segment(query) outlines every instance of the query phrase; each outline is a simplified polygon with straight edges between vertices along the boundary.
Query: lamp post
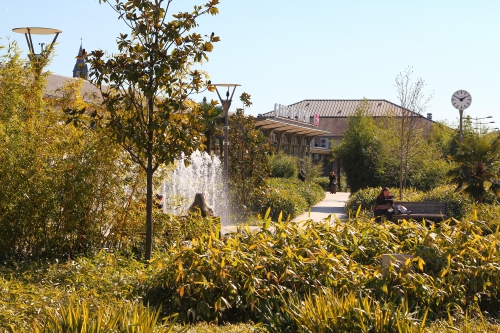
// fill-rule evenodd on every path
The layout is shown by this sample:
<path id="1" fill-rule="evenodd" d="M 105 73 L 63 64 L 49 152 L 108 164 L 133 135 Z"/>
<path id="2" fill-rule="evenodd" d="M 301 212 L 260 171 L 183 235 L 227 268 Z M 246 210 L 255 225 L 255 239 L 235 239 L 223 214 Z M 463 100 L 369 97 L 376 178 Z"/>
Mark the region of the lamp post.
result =
<path id="1" fill-rule="evenodd" d="M 229 197 L 228 189 L 229 169 L 228 148 L 229 144 L 228 137 L 228 132 L 229 128 L 228 123 L 228 114 L 229 110 L 236 87 L 241 85 L 239 84 L 213 84 L 216 88 L 217 93 L 223 108 L 225 117 L 224 124 L 224 139 L 223 143 L 224 165 L 224 179 L 225 201 L 225 211 L 223 225 L 228 223 L 228 195 Z M 218 87 L 222 87 L 227 88 L 226 99 L 222 98 L 219 92 Z M 233 88 L 231 95 L 230 92 L 230 88 Z"/>
<path id="2" fill-rule="evenodd" d="M 475 130 L 480 131 L 482 125 L 486 125 L 491 123 L 495 123 L 494 121 L 486 122 L 481 122 L 481 120 L 490 119 L 494 117 L 492 116 L 488 116 L 486 117 L 475 117 L 474 120 L 474 128 Z"/>
<path id="3" fill-rule="evenodd" d="M 481 126 L 491 124 L 496 122 L 494 121 L 489 121 L 491 122 L 486 122 L 484 123 L 480 122 L 476 122 L 475 124 L 475 128 L 478 132 L 478 134 L 482 134 L 480 133 L 483 127 Z"/>
<path id="4" fill-rule="evenodd" d="M 29 57 L 30 61 L 35 65 L 37 75 L 39 75 L 42 68 L 43 62 L 46 58 L 44 56 L 44 51 L 43 47 L 47 43 L 39 43 L 41 46 L 41 51 L 39 54 L 35 53 L 32 39 L 32 35 L 51 35 L 55 34 L 53 41 L 49 44 L 47 44 L 46 51 L 48 48 L 49 52 L 53 47 L 56 41 L 58 36 L 62 31 L 58 29 L 37 27 L 23 27 L 11 29 L 13 32 L 20 33 L 24 34 L 28 45 L 29 53 L 30 51 Z"/>

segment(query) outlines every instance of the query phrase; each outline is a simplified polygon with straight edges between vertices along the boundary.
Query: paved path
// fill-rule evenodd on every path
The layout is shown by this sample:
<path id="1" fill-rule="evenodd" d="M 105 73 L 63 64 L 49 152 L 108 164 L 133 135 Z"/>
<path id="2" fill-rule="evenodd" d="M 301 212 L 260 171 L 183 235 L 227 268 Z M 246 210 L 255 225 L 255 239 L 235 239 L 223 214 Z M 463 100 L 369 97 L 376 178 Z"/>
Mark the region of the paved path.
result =
<path id="1" fill-rule="evenodd" d="M 325 198 L 320 202 L 311 208 L 310 215 L 308 211 L 307 211 L 293 219 L 292 221 L 297 222 L 303 221 L 311 219 L 315 221 L 319 222 L 326 218 L 331 214 L 336 215 L 338 219 L 343 219 L 348 217 L 345 211 L 345 204 L 347 201 L 350 193 L 346 192 L 338 192 L 335 194 L 330 194 L 330 192 L 326 192 Z M 236 231 L 236 226 L 223 226 L 221 230 L 222 234 Z M 261 227 L 254 226 L 250 226 L 250 229 L 258 229 Z"/>
<path id="2" fill-rule="evenodd" d="M 345 204 L 347 201 L 350 194 L 349 192 L 338 192 L 335 194 L 330 194 L 330 192 L 326 192 L 325 198 L 320 202 L 311 208 L 310 215 L 308 211 L 307 211 L 293 219 L 292 221 L 297 222 L 311 219 L 314 221 L 319 222 L 327 217 L 331 214 L 336 215 L 340 219 L 344 219 L 348 217 L 345 210 Z"/>

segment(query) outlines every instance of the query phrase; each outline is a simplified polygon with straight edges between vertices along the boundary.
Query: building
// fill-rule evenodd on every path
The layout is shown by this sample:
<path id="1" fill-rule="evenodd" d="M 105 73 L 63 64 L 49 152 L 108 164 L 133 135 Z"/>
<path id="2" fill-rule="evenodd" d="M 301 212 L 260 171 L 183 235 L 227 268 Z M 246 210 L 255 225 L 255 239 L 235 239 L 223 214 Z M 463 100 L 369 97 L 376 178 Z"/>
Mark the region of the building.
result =
<path id="1" fill-rule="evenodd" d="M 341 166 L 336 161 L 330 162 L 326 159 L 330 153 L 330 140 L 340 141 L 347 127 L 347 118 L 355 114 L 357 109 L 363 105 L 360 103 L 367 103 L 366 110 L 367 114 L 377 118 L 387 117 L 389 115 L 400 116 L 403 112 L 407 116 L 416 117 L 422 120 L 423 124 L 429 129 L 434 122 L 430 113 L 425 117 L 417 113 L 404 109 L 398 105 L 383 99 L 371 100 L 366 99 L 348 100 L 305 100 L 286 106 L 275 104 L 275 110 L 260 115 L 256 118 L 257 126 L 268 130 L 264 132 L 271 142 L 282 142 L 282 135 L 286 135 L 288 140 L 301 132 L 301 130 L 276 125 L 275 128 L 263 126 L 272 122 L 285 123 L 295 122 L 299 119 L 307 123 L 308 127 L 314 127 L 315 131 L 311 131 L 306 137 L 308 147 L 304 148 L 316 163 L 323 163 L 325 176 L 331 171 L 341 174 Z M 297 155 L 294 150 L 285 145 L 285 151 L 292 155 Z"/>

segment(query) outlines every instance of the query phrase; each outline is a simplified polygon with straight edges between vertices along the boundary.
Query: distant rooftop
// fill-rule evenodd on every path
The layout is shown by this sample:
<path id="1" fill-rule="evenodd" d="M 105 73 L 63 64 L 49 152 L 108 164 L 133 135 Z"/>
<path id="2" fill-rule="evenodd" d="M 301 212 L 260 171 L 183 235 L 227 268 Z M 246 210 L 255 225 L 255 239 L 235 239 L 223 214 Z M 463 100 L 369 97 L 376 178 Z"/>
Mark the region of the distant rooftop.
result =
<path id="1" fill-rule="evenodd" d="M 343 118 L 354 115 L 357 109 L 361 104 L 362 102 L 367 101 L 368 103 L 367 114 L 376 117 L 381 116 L 386 116 L 388 112 L 392 112 L 396 115 L 401 114 L 401 106 L 398 105 L 383 99 L 367 99 L 343 100 L 325 99 L 321 100 L 308 99 L 287 106 L 297 110 L 307 110 L 311 115 L 318 114 L 321 118 L 330 117 L 339 117 Z M 264 117 L 270 117 L 274 115 L 274 110 L 261 115 Z M 414 114 L 414 116 L 422 117 L 424 116 L 411 111 L 409 111 Z"/>

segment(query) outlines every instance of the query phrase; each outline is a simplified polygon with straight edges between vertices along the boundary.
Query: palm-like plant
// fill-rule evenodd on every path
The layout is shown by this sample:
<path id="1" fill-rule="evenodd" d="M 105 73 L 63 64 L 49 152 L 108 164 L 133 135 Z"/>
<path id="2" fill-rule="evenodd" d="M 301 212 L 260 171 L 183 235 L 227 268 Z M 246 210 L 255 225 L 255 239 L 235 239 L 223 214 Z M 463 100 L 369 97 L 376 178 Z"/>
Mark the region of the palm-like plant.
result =
<path id="1" fill-rule="evenodd" d="M 457 163 L 457 167 L 451 170 L 448 174 L 452 181 L 457 184 L 457 191 L 461 191 L 468 194 L 473 197 L 476 202 L 482 202 L 488 191 L 494 192 L 497 196 L 500 195 L 499 171 L 500 163 L 500 138 L 496 137 L 475 135 L 467 138 L 460 146 L 460 148 L 456 155 L 448 157 Z"/>

